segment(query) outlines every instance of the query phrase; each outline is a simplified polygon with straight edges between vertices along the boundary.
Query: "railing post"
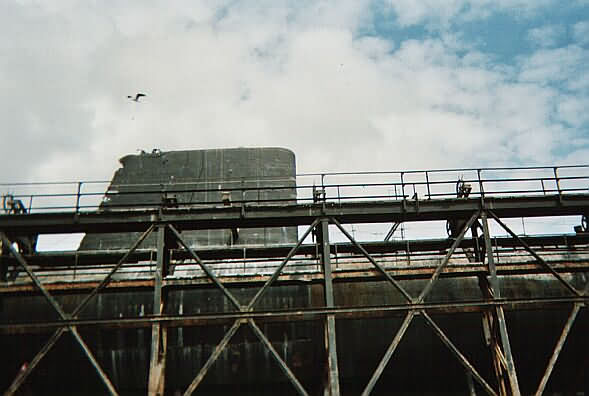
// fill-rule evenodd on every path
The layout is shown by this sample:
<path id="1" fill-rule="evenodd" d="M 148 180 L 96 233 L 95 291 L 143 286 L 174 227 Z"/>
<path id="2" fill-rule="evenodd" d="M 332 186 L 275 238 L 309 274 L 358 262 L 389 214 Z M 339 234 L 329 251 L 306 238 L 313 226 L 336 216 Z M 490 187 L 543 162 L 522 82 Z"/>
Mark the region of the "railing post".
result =
<path id="1" fill-rule="evenodd" d="M 558 175 L 558 169 L 559 168 L 555 167 L 553 169 L 554 172 L 555 182 L 559 197 L 559 200 L 563 201 L 562 200 L 562 193 L 560 185 L 560 181 Z"/>
<path id="2" fill-rule="evenodd" d="M 402 200 L 405 200 L 405 196 L 404 181 L 404 172 L 401 172 L 400 175 L 401 184 L 402 194 Z"/>
<path id="3" fill-rule="evenodd" d="M 481 178 L 481 174 L 482 170 L 481 169 L 477 169 L 477 175 L 478 179 L 479 187 L 481 198 L 484 198 L 484 189 L 483 182 Z"/>
<path id="4" fill-rule="evenodd" d="M 81 190 L 83 182 L 78 182 L 77 186 L 76 203 L 75 212 L 77 213 L 79 212 L 80 204 L 80 198 Z"/>
<path id="5" fill-rule="evenodd" d="M 426 181 L 428 195 L 428 199 L 431 199 L 431 194 L 429 180 L 429 172 L 427 171 L 425 171 Z"/>

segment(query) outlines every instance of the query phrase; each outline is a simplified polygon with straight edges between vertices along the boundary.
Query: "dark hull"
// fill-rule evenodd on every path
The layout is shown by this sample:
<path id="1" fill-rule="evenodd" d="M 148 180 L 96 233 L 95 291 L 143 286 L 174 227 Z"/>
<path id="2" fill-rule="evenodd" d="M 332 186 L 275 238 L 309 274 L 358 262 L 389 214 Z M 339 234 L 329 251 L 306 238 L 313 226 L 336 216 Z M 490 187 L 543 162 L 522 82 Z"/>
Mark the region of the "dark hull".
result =
<path id="1" fill-rule="evenodd" d="M 468 390 L 465 370 L 422 319 L 418 316 L 412 323 L 372 394 L 466 394 Z M 294 389 L 286 380 L 276 363 L 247 326 L 243 326 L 209 372 L 196 394 L 277 394 L 294 394 Z M 337 321 L 337 347 L 342 394 L 357 394 L 361 392 L 401 323 L 402 315 L 367 319 L 341 319 Z M 522 394 L 534 393 L 570 310 L 570 306 L 562 306 L 555 310 L 506 311 L 507 324 Z M 82 326 L 81 333 L 118 390 L 124 394 L 145 394 L 148 381 L 151 338 L 151 329 L 101 329 Z M 320 320 L 261 324 L 262 329 L 306 389 L 313 394 L 321 394 L 326 370 L 323 327 Z M 26 387 L 35 394 L 103 394 L 105 389 L 72 336 L 66 333 L 27 381 Z M 166 364 L 166 393 L 183 392 L 206 360 L 229 326 L 202 326 L 187 328 L 171 328 L 168 333 L 168 354 Z M 589 318 L 586 309 L 581 309 L 546 389 L 549 394 L 588 392 Z M 431 316 L 490 384 L 495 387 L 491 356 L 483 336 L 481 312 L 435 315 Z M 151 291 L 106 292 L 96 297 L 80 317 L 88 318 L 135 317 L 152 311 L 153 295 Z M 6 389 L 23 363 L 31 360 L 50 334 L 5 335 L 0 338 L 1 358 L 0 388 Z M 335 283 L 335 300 L 337 306 L 372 306 L 402 303 L 399 294 L 385 282 L 356 282 Z M 167 314 L 188 314 L 231 311 L 230 305 L 217 289 L 203 288 L 169 292 Z M 320 284 L 292 284 L 272 287 L 256 308 L 262 310 L 322 306 L 323 292 Z M 58 319 L 41 296 L 1 296 L 1 311 L 2 322 Z M 502 281 L 503 296 L 509 298 L 566 296 L 567 292 L 558 282 L 545 277 L 511 278 Z M 433 290 L 430 302 L 482 299 L 476 278 L 440 280 Z M 58 297 L 66 311 L 71 311 L 83 296 L 71 294 Z M 258 288 L 231 288 L 244 304 Z M 414 281 L 405 285 L 412 295 L 418 294 L 423 281 Z M 572 281 L 580 286 L 584 282 L 578 274 Z"/>

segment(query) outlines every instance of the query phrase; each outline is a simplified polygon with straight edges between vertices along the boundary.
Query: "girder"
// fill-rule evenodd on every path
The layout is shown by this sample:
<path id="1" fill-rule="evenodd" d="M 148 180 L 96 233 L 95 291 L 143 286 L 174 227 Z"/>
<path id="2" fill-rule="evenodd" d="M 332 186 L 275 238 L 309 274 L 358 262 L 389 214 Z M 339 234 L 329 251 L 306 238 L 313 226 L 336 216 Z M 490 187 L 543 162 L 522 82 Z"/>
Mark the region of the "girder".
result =
<path id="1" fill-rule="evenodd" d="M 363 223 L 381 223 L 459 219 L 465 219 L 483 207 L 492 211 L 500 218 L 545 216 L 584 215 L 589 207 L 589 194 L 568 194 L 563 196 L 553 195 L 518 197 L 495 197 L 480 199 L 459 198 L 455 199 L 403 200 L 351 202 L 327 202 L 311 204 L 252 206 L 247 205 L 238 207 L 230 206 L 187 208 L 153 208 L 116 210 L 70 213 L 39 213 L 15 215 L 0 215 L 0 230 L 13 235 L 68 233 L 104 233 L 142 231 L 154 223 L 171 223 L 179 230 L 253 228 L 300 225 L 309 225 L 317 218 L 323 216 L 332 217 L 342 224 Z"/>
<path id="2" fill-rule="evenodd" d="M 168 328 L 225 326 L 224 335 L 183 393 L 191 395 L 227 348 L 240 327 L 250 330 L 298 394 L 308 394 L 287 359 L 287 351 L 280 351 L 260 324 L 320 321 L 325 325 L 325 392 L 340 395 L 339 344 L 335 326 L 340 320 L 405 317 L 364 390 L 364 394 L 370 394 L 411 330 L 414 318 L 422 319 L 473 379 L 489 394 L 520 395 L 519 379 L 512 353 L 506 312 L 533 309 L 573 309 L 554 348 L 538 389 L 542 393 L 579 312 L 589 303 L 586 284 L 571 282 L 571 274 L 589 271 L 589 258 L 581 255 L 574 259 L 567 255 L 579 247 L 585 250 L 589 244 L 589 236 L 585 234 L 523 237 L 517 235 L 499 219 L 514 217 L 584 215 L 589 210 L 589 194 L 526 197 L 469 198 L 336 203 L 328 202 L 279 206 L 184 208 L 152 208 L 70 213 L 43 213 L 0 216 L 0 234 L 13 257 L 3 257 L 3 265 L 21 265 L 33 282 L 0 284 L 0 298 L 43 294 L 59 314 L 60 320 L 0 323 L 0 334 L 8 335 L 55 332 L 34 359 L 35 365 L 45 356 L 64 332 L 72 331 L 110 393 L 118 392 L 103 369 L 77 333 L 78 329 L 152 328 L 148 392 L 153 395 L 166 393 L 166 362 L 168 351 Z M 22 255 L 13 247 L 10 239 L 20 235 L 84 232 L 106 233 L 144 231 L 129 251 L 62 252 Z M 194 249 L 183 240 L 182 230 L 287 226 L 310 225 L 296 244 L 258 248 Z M 431 315 L 455 315 L 479 312 L 493 329 L 491 333 L 497 383 L 488 380 Z M 341 224 L 448 220 L 463 219 L 455 237 L 446 239 L 368 243 L 358 242 Z M 97 295 L 103 295 L 113 290 L 153 290 L 153 315 L 125 318 L 79 317 L 78 313 Z M 219 291 L 230 307 L 217 312 L 175 315 L 165 312 L 169 292 L 208 288 Z M 260 301 L 273 287 L 299 283 L 318 286 L 324 291 L 319 305 L 280 310 L 264 308 Z M 378 306 L 338 304 L 337 284 L 382 281 L 400 298 Z M 505 297 L 497 278 L 538 275 L 551 278 L 560 288 L 556 296 L 519 298 Z M 441 278 L 478 279 L 489 284 L 484 298 L 471 301 L 430 301 L 431 291 L 441 283 Z M 274 262 L 273 272 L 247 275 L 224 274 L 203 260 L 229 261 L 240 258 L 244 253 L 250 258 L 262 258 Z M 98 281 L 85 279 L 76 282 L 42 281 L 36 272 L 70 269 L 72 265 L 102 267 L 107 276 Z M 477 237 L 465 237 L 480 216 L 483 221 L 486 261 L 452 262 L 458 251 L 477 247 Z M 115 278 L 114 273 L 130 263 L 141 265 L 155 256 L 157 260 L 155 273 L 143 279 Z M 183 267 L 185 260 L 198 267 L 202 274 L 183 277 L 169 276 L 168 266 Z M 53 295 L 79 294 L 81 300 L 70 314 L 63 310 Z M 305 257 L 317 260 L 317 271 L 289 272 L 286 267 Z M 401 266 L 391 255 L 404 251 L 408 257 L 421 253 L 432 256 L 418 266 L 409 262 Z M 516 248 L 529 256 L 504 262 L 495 259 L 501 249 Z M 154 228 L 158 230 L 158 249 L 136 250 Z M 492 219 L 509 233 L 512 237 L 491 238 L 487 219 Z M 18 374 L 6 394 L 13 394 L 33 370 L 33 365 Z M 329 225 L 337 228 L 349 239 L 349 243 L 332 243 L 329 239 Z M 563 255 L 556 260 L 548 260 L 541 250 L 548 244 L 562 249 Z M 313 232 L 317 237 L 316 245 L 303 245 L 304 239 Z M 236 294 L 248 288 L 245 301 Z M 341 255 L 345 255 L 344 266 L 337 268 Z M 91 290 L 84 298 L 81 293 Z"/>

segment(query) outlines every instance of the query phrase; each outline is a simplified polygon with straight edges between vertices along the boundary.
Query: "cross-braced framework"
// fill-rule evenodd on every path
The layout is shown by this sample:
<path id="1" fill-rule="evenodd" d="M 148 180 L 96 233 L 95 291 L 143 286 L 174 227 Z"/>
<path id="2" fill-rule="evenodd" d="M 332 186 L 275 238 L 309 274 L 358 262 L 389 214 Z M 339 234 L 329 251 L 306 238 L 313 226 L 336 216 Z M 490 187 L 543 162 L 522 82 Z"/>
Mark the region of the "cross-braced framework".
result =
<path id="1" fill-rule="evenodd" d="M 338 361 L 339 344 L 335 325 L 341 320 L 402 315 L 403 320 L 363 388 L 362 396 L 373 392 L 387 366 L 393 364 L 396 352 L 410 330 L 415 318 L 419 317 L 463 367 L 472 395 L 479 389 L 490 395 L 521 395 L 521 390 L 505 310 L 534 309 L 569 306 L 570 312 L 535 390 L 536 395 L 543 394 L 566 341 L 580 313 L 588 304 L 589 282 L 581 288 L 571 283 L 568 273 L 589 271 L 588 258 L 571 263 L 551 263 L 533 246 L 542 247 L 546 240 L 519 236 L 502 219 L 507 217 L 585 214 L 589 208 L 589 196 L 582 194 L 564 196 L 558 194 L 527 198 L 471 199 L 464 197 L 453 200 L 401 200 L 390 203 L 372 202 L 295 204 L 288 207 L 225 208 L 167 209 L 76 214 L 72 217 L 60 214 L 8 216 L 0 217 L 0 236 L 16 265 L 22 267 L 32 282 L 32 286 L 2 285 L 0 291 L 27 294 L 33 286 L 45 297 L 59 316 L 59 320 L 30 323 L 12 323 L 2 320 L 0 331 L 7 334 L 43 329 L 54 329 L 53 334 L 25 368 L 16 374 L 4 394 L 13 395 L 62 336 L 69 331 L 80 346 L 110 394 L 119 393 L 78 331 L 79 327 L 151 327 L 151 351 L 146 391 L 153 396 L 169 393 L 166 386 L 166 364 L 168 352 L 168 329 L 225 324 L 228 328 L 183 392 L 186 396 L 197 392 L 207 374 L 242 327 L 250 330 L 274 361 L 297 394 L 312 394 L 261 328 L 260 323 L 319 320 L 324 330 L 325 366 L 324 390 L 333 396 L 343 392 Z M 50 292 L 60 288 L 50 283 L 44 284 L 28 261 L 40 260 L 32 255 L 23 255 L 15 245 L 16 236 L 33 232 L 95 232 L 144 231 L 122 257 L 118 256 L 112 267 L 70 313 L 66 313 Z M 257 255 L 281 259 L 271 272 L 239 279 L 239 284 L 261 285 L 248 301 L 240 301 L 231 287 L 232 281 L 204 259 L 215 254 L 230 257 L 230 249 L 223 253 L 194 249 L 182 234 L 186 230 L 218 228 L 237 230 L 244 227 L 261 227 L 279 225 L 307 225 L 297 242 L 286 249 L 263 249 Z M 433 266 L 419 268 L 387 266 L 380 254 L 384 248 L 394 250 L 395 243 L 388 234 L 384 246 L 360 242 L 346 229 L 345 224 L 388 222 L 394 224 L 391 235 L 403 221 L 442 220 L 454 221 L 448 240 L 428 243 L 443 253 Z M 113 276 L 132 258 L 145 253 L 138 248 L 152 234 L 156 234 L 156 267 L 146 285 L 153 288 L 153 315 L 120 319 L 106 318 L 81 318 L 80 314 L 96 296 L 114 284 L 126 282 Z M 462 312 L 481 312 L 494 378 L 486 378 L 431 315 L 437 314 L 456 315 Z M 297 278 L 320 283 L 323 289 L 323 303 L 319 306 L 273 310 L 255 309 L 272 287 Z M 166 314 L 168 288 L 213 287 L 221 292 L 232 309 L 202 314 L 174 315 Z M 381 306 L 347 305 L 338 304 L 333 282 L 385 280 L 401 299 Z M 528 274 L 545 274 L 555 279 L 564 292 L 556 297 L 504 298 L 499 277 L 519 276 Z M 475 301 L 430 301 L 430 297 L 441 277 L 478 277 L 482 299 Z M 521 247 L 532 259 L 505 265 L 497 262 L 499 251 L 497 238 L 492 237 L 489 225 L 490 220 L 510 235 L 500 243 Z M 285 271 L 298 254 L 309 254 L 309 246 L 304 243 L 312 233 L 314 237 L 314 257 L 320 265 L 320 271 L 298 274 Z M 172 253 L 185 263 L 195 263 L 204 277 L 179 280 L 170 276 L 173 263 Z M 353 252 L 355 262 L 363 262 L 362 271 L 347 273 L 334 266 L 338 248 Z M 580 234 L 577 240 L 570 236 L 567 242 L 570 249 L 588 244 L 587 238 Z M 466 264 L 455 266 L 450 263 L 457 251 L 465 251 Z M 330 229 L 342 235 L 349 242 L 336 244 L 330 241 Z M 105 261 L 115 257 L 104 252 Z"/>

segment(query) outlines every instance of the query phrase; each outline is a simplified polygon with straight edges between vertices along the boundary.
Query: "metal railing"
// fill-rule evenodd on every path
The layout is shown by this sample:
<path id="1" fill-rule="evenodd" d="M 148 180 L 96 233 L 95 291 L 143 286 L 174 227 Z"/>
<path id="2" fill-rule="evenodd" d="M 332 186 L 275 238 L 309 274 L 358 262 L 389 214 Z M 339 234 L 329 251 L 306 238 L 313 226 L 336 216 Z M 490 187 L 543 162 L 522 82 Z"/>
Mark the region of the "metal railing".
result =
<path id="1" fill-rule="evenodd" d="M 25 213 L 107 210 L 166 206 L 183 207 L 242 205 L 284 205 L 297 203 L 366 201 L 442 199 L 456 198 L 462 194 L 457 190 L 465 188 L 469 197 L 525 196 L 536 195 L 559 195 L 589 193 L 589 165 L 570 165 L 568 166 L 470 168 L 402 171 L 302 173 L 293 177 L 228 180 L 171 180 L 166 182 L 143 184 L 112 184 L 108 181 L 80 181 L 70 182 L 0 183 L 0 193 L 4 211 L 0 213 L 10 213 L 6 198 L 21 201 Z"/>

